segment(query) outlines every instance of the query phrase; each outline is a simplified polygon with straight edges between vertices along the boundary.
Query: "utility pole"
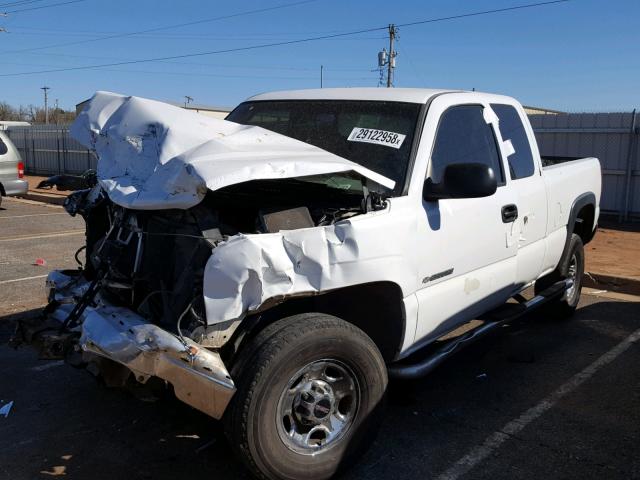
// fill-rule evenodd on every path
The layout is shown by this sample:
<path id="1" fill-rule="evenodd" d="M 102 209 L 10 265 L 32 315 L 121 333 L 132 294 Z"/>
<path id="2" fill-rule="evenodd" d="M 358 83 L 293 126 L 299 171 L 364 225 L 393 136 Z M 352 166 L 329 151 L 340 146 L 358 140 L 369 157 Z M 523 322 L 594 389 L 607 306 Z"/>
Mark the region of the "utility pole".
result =
<path id="1" fill-rule="evenodd" d="M 394 49 L 394 42 L 397 37 L 398 31 L 394 24 L 390 24 L 388 28 L 389 34 L 389 51 L 387 52 L 386 48 L 379 52 L 378 53 L 378 65 L 380 78 L 379 79 L 379 86 L 384 85 L 384 68 L 387 67 L 387 74 L 386 87 L 389 88 L 393 86 L 393 77 L 396 64 L 396 59 L 397 53 Z"/>
<path id="2" fill-rule="evenodd" d="M 185 98 L 184 107 L 185 108 L 187 108 L 187 105 L 193 101 L 193 98 L 189 96 L 185 95 L 184 98 Z"/>
<path id="3" fill-rule="evenodd" d="M 45 124 L 48 124 L 49 122 L 48 100 L 48 91 L 51 87 L 45 86 L 40 88 L 44 91 L 44 97 L 45 117 Z"/>
<path id="4" fill-rule="evenodd" d="M 320 70 L 320 88 L 323 88 L 323 65 L 321 65 Z"/>
<path id="5" fill-rule="evenodd" d="M 393 74 L 395 67 L 395 58 L 397 53 L 394 50 L 394 42 L 397 32 L 397 30 L 394 24 L 390 24 L 388 28 L 389 30 L 389 52 L 388 63 L 387 84 L 387 88 L 393 87 Z"/>
<path id="6" fill-rule="evenodd" d="M 59 99 L 56 98 L 55 101 L 55 107 L 54 111 L 55 115 L 55 122 L 56 126 L 58 124 L 59 114 Z"/>

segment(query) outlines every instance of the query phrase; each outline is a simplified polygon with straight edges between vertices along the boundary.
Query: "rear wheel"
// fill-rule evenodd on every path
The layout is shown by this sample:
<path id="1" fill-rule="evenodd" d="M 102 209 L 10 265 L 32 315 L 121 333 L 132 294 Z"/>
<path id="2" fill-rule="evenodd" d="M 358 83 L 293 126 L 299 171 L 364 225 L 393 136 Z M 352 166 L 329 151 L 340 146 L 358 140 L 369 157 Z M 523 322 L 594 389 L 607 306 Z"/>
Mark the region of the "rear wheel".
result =
<path id="1" fill-rule="evenodd" d="M 579 303 L 583 281 L 584 267 L 584 248 L 581 238 L 576 234 L 572 234 L 569 245 L 569 252 L 567 256 L 554 272 L 536 281 L 535 286 L 535 293 L 538 294 L 556 282 L 562 280 L 572 280 L 572 286 L 568 288 L 560 298 L 547 306 L 546 311 L 556 317 L 563 318 L 570 317 L 575 311 Z"/>
<path id="2" fill-rule="evenodd" d="M 380 353 L 369 337 L 356 327 L 335 317 L 319 314 L 302 314 L 278 321 L 259 333 L 244 350 L 232 371 L 238 389 L 224 417 L 227 434 L 232 446 L 251 470 L 261 478 L 274 479 L 327 479 L 366 448 L 374 438 L 381 416 L 387 384 L 387 370 Z"/>

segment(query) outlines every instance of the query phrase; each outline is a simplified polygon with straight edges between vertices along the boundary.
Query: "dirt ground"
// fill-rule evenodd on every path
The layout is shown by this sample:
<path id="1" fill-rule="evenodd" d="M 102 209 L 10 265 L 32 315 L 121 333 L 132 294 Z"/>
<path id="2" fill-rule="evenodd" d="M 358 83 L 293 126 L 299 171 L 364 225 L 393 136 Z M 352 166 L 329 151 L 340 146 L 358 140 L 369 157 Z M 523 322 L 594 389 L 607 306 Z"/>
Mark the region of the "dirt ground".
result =
<path id="1" fill-rule="evenodd" d="M 586 271 L 590 273 L 602 274 L 615 277 L 623 277 L 640 281 L 640 223 L 626 224 L 619 224 L 605 219 L 601 223 L 592 242 L 586 246 Z"/>

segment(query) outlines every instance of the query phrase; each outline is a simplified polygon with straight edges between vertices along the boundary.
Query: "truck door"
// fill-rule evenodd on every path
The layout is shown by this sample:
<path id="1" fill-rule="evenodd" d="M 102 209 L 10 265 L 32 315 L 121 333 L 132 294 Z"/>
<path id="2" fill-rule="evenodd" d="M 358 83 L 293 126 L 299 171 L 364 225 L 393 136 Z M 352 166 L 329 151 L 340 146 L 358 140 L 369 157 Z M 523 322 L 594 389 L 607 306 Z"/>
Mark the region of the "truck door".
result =
<path id="1" fill-rule="evenodd" d="M 515 228 L 519 232 L 517 240 L 517 265 L 515 279 L 516 285 L 524 285 L 537 278 L 542 271 L 545 252 L 545 242 L 547 219 L 547 199 L 545 183 L 540 171 L 541 166 L 539 161 L 535 161 L 539 156 L 532 146 L 536 145 L 534 136 L 524 112 L 518 105 L 503 103 L 490 103 L 491 107 L 497 117 L 502 140 L 509 143 L 509 147 L 505 153 L 511 186 L 515 192 L 518 217 L 514 223 Z"/>
<path id="2" fill-rule="evenodd" d="M 447 164 L 470 162 L 485 163 L 493 169 L 498 183 L 497 191 L 489 197 L 461 199 L 443 199 L 436 201 L 422 201 L 423 218 L 418 220 L 418 243 L 424 247 L 418 252 L 419 289 L 416 293 L 419 306 L 416 340 L 420 344 L 503 303 L 513 294 L 516 266 L 517 236 L 514 226 L 517 198 L 505 175 L 497 127 L 497 118 L 488 105 L 478 102 L 478 97 L 462 93 L 439 96 L 433 101 L 428 111 L 423 137 L 416 161 L 416 166 L 426 164 L 426 177 L 439 184 L 444 170 Z"/>

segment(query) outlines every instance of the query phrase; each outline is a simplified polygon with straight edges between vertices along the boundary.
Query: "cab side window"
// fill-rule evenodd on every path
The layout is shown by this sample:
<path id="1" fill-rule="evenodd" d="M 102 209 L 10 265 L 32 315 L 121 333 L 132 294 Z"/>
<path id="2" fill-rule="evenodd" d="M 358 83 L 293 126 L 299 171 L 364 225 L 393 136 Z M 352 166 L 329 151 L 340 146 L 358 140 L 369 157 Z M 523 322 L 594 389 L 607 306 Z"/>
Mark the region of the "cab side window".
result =
<path id="1" fill-rule="evenodd" d="M 483 114 L 483 105 L 461 105 L 452 107 L 445 111 L 441 117 L 431 158 L 431 178 L 434 183 L 440 183 L 446 166 L 451 164 L 464 163 L 484 163 L 493 169 L 498 185 L 504 184 L 504 174 L 498 149 L 492 126 L 486 123 Z"/>
<path id="2" fill-rule="evenodd" d="M 511 179 L 515 180 L 528 177 L 533 175 L 535 171 L 534 163 L 530 144 L 524 127 L 516 109 L 512 105 L 496 104 L 490 105 L 498 117 L 499 121 L 499 127 L 503 140 L 510 140 L 514 148 L 515 152 L 507 158 Z"/>

